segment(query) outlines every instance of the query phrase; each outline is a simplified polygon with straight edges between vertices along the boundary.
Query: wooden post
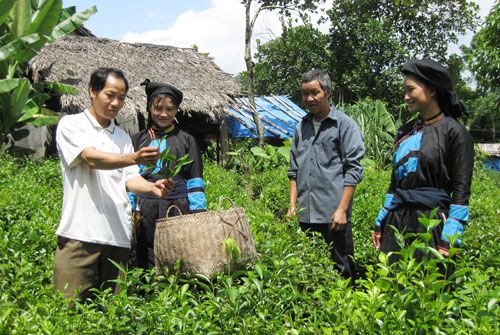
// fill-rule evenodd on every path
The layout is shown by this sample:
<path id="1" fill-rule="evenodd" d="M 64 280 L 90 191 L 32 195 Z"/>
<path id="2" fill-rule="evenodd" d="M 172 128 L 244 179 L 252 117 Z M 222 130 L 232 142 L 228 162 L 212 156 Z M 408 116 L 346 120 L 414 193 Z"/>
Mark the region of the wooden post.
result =
<path id="1" fill-rule="evenodd" d="M 229 152 L 228 134 L 227 129 L 227 123 L 225 115 L 223 110 L 219 110 L 219 132 L 220 136 L 221 148 L 222 166 L 224 167 L 228 161 L 228 157 L 227 152 Z"/>

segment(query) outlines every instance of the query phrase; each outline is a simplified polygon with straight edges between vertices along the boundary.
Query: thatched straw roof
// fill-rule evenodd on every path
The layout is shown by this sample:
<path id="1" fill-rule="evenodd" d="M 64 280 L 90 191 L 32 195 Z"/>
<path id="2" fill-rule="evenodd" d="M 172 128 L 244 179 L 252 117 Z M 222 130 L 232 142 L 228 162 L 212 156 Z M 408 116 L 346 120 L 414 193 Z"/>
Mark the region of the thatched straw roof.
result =
<path id="1" fill-rule="evenodd" d="M 35 81 L 54 81 L 70 84 L 79 88 L 79 94 L 75 96 L 66 95 L 61 97 L 62 112 L 70 114 L 79 112 L 90 105 L 90 98 L 88 92 L 88 84 L 91 72 L 97 68 L 103 66 L 115 67 L 123 70 L 130 84 L 130 90 L 124 107 L 121 113 L 121 118 L 126 120 L 136 116 L 137 110 L 145 114 L 146 98 L 144 87 L 139 85 L 146 78 L 156 81 L 169 83 L 182 90 L 184 94 L 184 100 L 180 106 L 183 113 L 201 113 L 213 120 L 231 101 L 231 97 L 241 95 L 241 88 L 238 82 L 228 74 L 224 72 L 208 57 L 190 48 L 183 48 L 137 43 L 126 43 L 108 39 L 92 37 L 67 36 L 42 49 L 39 54 L 30 61 L 30 67 Z"/>

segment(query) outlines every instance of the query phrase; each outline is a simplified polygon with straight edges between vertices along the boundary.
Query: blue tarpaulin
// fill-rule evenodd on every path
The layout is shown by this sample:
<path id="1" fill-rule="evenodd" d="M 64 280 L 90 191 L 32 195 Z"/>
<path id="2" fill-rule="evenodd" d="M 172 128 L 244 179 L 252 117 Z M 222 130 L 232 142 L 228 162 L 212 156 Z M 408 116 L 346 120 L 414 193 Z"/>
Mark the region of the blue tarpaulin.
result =
<path id="1" fill-rule="evenodd" d="M 264 133 L 265 137 L 277 137 L 284 138 L 293 136 L 295 126 L 307 113 L 285 96 L 270 96 L 268 97 L 255 97 L 255 104 L 265 130 Z M 257 137 L 257 133 L 249 103 L 247 98 L 235 98 L 236 106 L 229 107 L 225 112 L 228 132 L 233 138 L 242 138 Z"/>
<path id="2" fill-rule="evenodd" d="M 500 159 L 496 159 L 498 160 L 485 160 L 485 169 L 488 170 L 492 170 L 499 171 L 500 173 Z"/>
<path id="3" fill-rule="evenodd" d="M 492 170 L 499 171 L 500 173 L 500 143 L 478 143 L 477 146 L 479 147 L 480 151 L 487 155 L 489 157 L 484 161 L 485 165 L 485 169 L 488 170 Z"/>

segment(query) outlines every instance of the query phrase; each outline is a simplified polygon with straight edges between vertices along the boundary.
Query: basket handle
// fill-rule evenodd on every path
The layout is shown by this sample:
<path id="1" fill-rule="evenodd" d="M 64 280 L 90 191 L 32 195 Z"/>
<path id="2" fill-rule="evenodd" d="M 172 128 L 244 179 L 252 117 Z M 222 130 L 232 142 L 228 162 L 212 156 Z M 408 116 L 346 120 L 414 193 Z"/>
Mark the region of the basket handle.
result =
<path id="1" fill-rule="evenodd" d="M 224 200 L 228 200 L 231 204 L 233 208 L 236 207 L 234 203 L 231 198 L 221 196 L 219 199 L 218 210 L 222 209 L 221 208 L 221 205 Z"/>
<path id="2" fill-rule="evenodd" d="M 237 217 L 236 221 L 232 223 L 227 221 L 222 217 L 220 213 L 218 213 L 220 219 L 225 225 L 229 225 L 231 227 L 229 231 L 227 233 L 225 227 L 226 226 L 221 226 L 224 234 L 224 238 L 227 239 L 232 233 L 235 229 L 237 225 L 236 224 L 242 220 L 238 211 L 236 211 Z M 218 209 L 220 212 L 220 209 L 221 205 L 224 200 L 228 200 L 232 205 L 234 209 L 236 207 L 234 203 L 230 198 L 221 196 L 219 199 Z M 239 233 L 248 241 L 248 237 L 244 235 L 238 229 L 238 233 Z M 216 252 L 214 252 L 214 254 L 209 258 L 211 259 L 216 256 Z M 221 240 L 220 246 L 223 242 Z"/>
<path id="3" fill-rule="evenodd" d="M 181 210 L 178 206 L 174 205 L 171 205 L 167 210 L 166 214 L 166 218 L 168 218 L 171 210 L 173 208 L 177 209 L 177 210 L 180 215 L 184 215 L 183 214 Z"/>
<path id="4" fill-rule="evenodd" d="M 223 225 L 223 231 L 226 239 L 227 238 L 228 238 L 236 228 L 236 224 L 242 220 L 238 211 L 236 211 L 237 217 L 236 221 L 231 223 L 227 221 L 222 217 L 220 213 L 218 213 L 219 215 L 220 220 L 231 227 L 231 228 L 227 233 L 226 230 Z M 228 200 L 232 205 L 233 209 L 234 208 L 236 207 L 234 203 L 230 198 L 221 196 L 219 200 L 218 210 L 220 211 L 221 205 L 224 200 Z"/>

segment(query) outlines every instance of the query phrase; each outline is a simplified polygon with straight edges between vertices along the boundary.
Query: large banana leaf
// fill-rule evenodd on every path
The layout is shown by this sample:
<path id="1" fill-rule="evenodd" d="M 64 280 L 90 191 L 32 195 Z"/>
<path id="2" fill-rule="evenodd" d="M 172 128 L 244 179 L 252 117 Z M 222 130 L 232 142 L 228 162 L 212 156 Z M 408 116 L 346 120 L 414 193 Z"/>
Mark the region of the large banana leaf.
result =
<path id="1" fill-rule="evenodd" d="M 70 33 L 77 28 L 84 22 L 97 12 L 96 6 L 93 6 L 79 13 L 73 15 L 67 19 L 63 21 L 56 26 L 54 28 L 51 35 L 49 40 L 51 42 L 57 39 L 65 36 Z"/>
<path id="2" fill-rule="evenodd" d="M 49 109 L 41 107 L 40 101 L 35 100 L 31 98 L 26 101 L 21 117 L 16 121 L 19 123 L 25 123 L 30 124 L 34 126 L 41 126 L 46 125 L 53 124 L 57 123 L 60 118 L 60 115 L 53 111 Z M 51 95 L 46 95 L 49 97 Z"/>
<path id="3" fill-rule="evenodd" d="M 0 142 L 9 143 L 11 139 L 15 141 L 27 135 L 26 130 L 19 130 L 23 125 L 28 124 L 39 126 L 56 123 L 60 116 L 42 106 L 51 94 L 77 94 L 78 90 L 71 86 L 59 83 L 37 83 L 32 86 L 27 79 L 10 79 L 15 77 L 22 77 L 25 72 L 25 65 L 42 47 L 71 32 L 79 26 L 97 11 L 95 6 L 76 14 L 75 7 L 63 8 L 62 0 L 0 0 L 0 61 L 2 70 L 1 77 L 9 79 L 0 79 Z"/>
<path id="4" fill-rule="evenodd" d="M 34 90 L 33 89 L 30 95 L 30 101 L 34 102 L 37 106 L 42 106 L 46 101 L 50 99 L 51 95 L 49 93 L 45 92 L 38 92 Z"/>
<path id="5" fill-rule="evenodd" d="M 27 120 L 26 122 L 31 125 L 36 126 L 41 126 L 55 124 L 58 122 L 61 117 L 60 115 L 53 111 L 45 108 L 41 108 L 38 113 L 34 114 L 31 116 L 31 120 Z"/>
<path id="6" fill-rule="evenodd" d="M 30 103 L 34 103 L 38 106 L 42 106 L 46 101 L 50 99 L 51 94 L 61 95 L 59 94 L 68 94 L 75 95 L 78 93 L 78 89 L 72 86 L 66 84 L 50 82 L 39 82 L 41 83 L 36 83 L 32 85 L 32 92 L 30 96 Z"/>
<path id="7" fill-rule="evenodd" d="M 39 101 L 37 101 L 31 98 L 29 98 L 25 103 L 24 107 L 23 108 L 22 113 L 18 119 L 17 122 L 26 122 L 27 120 L 31 120 L 32 117 L 39 112 L 40 108 L 39 105 Z"/>
<path id="8" fill-rule="evenodd" d="M 70 6 L 72 7 L 67 7 L 62 9 L 61 15 L 60 17 L 60 21 L 63 21 L 69 18 L 76 13 L 76 7 L 74 6 Z"/>
<path id="9" fill-rule="evenodd" d="M 4 93 L 12 91 L 14 88 L 18 87 L 20 80 L 21 79 L 15 78 L 13 79 L 4 79 L 0 80 L 0 93 Z"/>
<path id="10" fill-rule="evenodd" d="M 60 17 L 60 13 L 62 9 L 62 0 L 45 0 L 39 2 L 35 11 L 32 16 L 31 23 L 28 33 L 33 33 L 37 32 L 43 35 L 47 36 L 51 34 L 52 28 L 56 26 L 59 21 Z"/>
<path id="11" fill-rule="evenodd" d="M 21 63 L 29 60 L 28 55 L 30 54 L 34 55 L 36 53 L 30 49 L 31 45 L 39 40 L 40 40 L 40 36 L 35 33 L 15 40 L 1 47 L 0 48 L 0 61 L 3 61 L 7 59 L 13 59 L 18 61 Z"/>
<path id="12" fill-rule="evenodd" d="M 46 37 L 50 36 L 54 27 L 59 23 L 61 10 L 62 10 L 62 0 L 46 0 L 40 2 L 39 6 L 33 14 L 32 21 L 29 32 L 31 33 L 38 32 L 42 36 Z M 44 45 L 48 44 L 49 37 L 46 39 L 41 39 L 31 47 L 39 52 Z"/>
<path id="13" fill-rule="evenodd" d="M 16 0 L 1 0 L 0 3 L 0 25 L 4 23 L 10 12 Z"/>
<path id="14" fill-rule="evenodd" d="M 25 36 L 31 24 L 31 0 L 17 0 L 11 8 L 10 15 L 12 19 L 12 23 L 10 29 L 12 33 L 14 39 L 19 39 L 24 36 Z"/>
<path id="15" fill-rule="evenodd" d="M 51 93 L 58 94 L 67 94 L 74 95 L 78 94 L 78 89 L 75 87 L 66 84 L 54 82 L 40 82 L 32 85 L 35 90 L 40 91 L 50 91 Z"/>
<path id="16" fill-rule="evenodd" d="M 3 133 L 7 133 L 11 126 L 19 120 L 22 116 L 24 112 L 24 108 L 29 96 L 31 86 L 28 79 L 24 78 L 20 80 L 19 85 L 13 91 L 9 96 L 8 99 L 2 99 L 3 103 L 4 102 L 8 101 L 8 105 L 3 105 L 3 122 L 2 126 L 3 130 Z M 6 92 L 1 94 L 7 94 Z"/>
<path id="17" fill-rule="evenodd" d="M 384 130 L 393 135 L 395 135 L 396 131 L 396 130 L 393 118 L 391 114 L 387 111 L 383 103 L 379 100 L 377 100 L 376 103 L 376 107 L 377 115 L 381 125 L 382 125 Z"/>

